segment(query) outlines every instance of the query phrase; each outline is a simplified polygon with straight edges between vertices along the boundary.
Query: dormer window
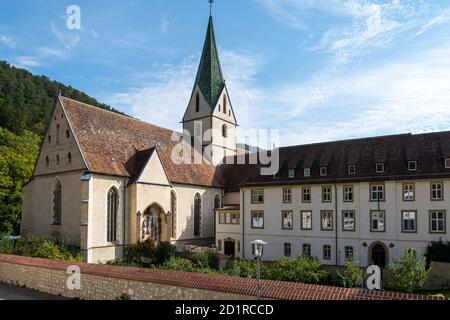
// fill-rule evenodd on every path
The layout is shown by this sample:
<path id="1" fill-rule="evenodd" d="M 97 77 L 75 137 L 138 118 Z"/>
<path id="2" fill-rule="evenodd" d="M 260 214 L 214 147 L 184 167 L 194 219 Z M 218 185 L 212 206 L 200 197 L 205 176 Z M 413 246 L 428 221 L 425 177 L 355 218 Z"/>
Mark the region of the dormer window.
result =
<path id="1" fill-rule="evenodd" d="M 196 98 L 196 112 L 199 112 L 200 110 L 200 96 L 198 92 L 197 91 Z"/>
<path id="2" fill-rule="evenodd" d="M 379 173 L 384 173 L 385 171 L 385 164 L 383 163 L 377 163 L 376 166 L 376 172 Z"/>
<path id="3" fill-rule="evenodd" d="M 323 176 L 327 176 L 328 172 L 327 167 L 321 167 L 320 170 L 320 175 Z"/>
<path id="4" fill-rule="evenodd" d="M 311 169 L 309 168 L 304 168 L 304 177 L 310 177 L 311 175 Z"/>
<path id="5" fill-rule="evenodd" d="M 295 177 L 295 169 L 290 169 L 288 173 L 289 178 L 291 179 Z"/>
<path id="6" fill-rule="evenodd" d="M 417 161 L 408 161 L 408 171 L 412 172 L 417 171 Z"/>
<path id="7" fill-rule="evenodd" d="M 450 158 L 446 158 L 445 161 L 445 167 L 446 169 L 450 169 Z"/>
<path id="8" fill-rule="evenodd" d="M 348 168 L 348 174 L 351 175 L 355 175 L 356 173 L 356 165 L 349 165 Z"/>

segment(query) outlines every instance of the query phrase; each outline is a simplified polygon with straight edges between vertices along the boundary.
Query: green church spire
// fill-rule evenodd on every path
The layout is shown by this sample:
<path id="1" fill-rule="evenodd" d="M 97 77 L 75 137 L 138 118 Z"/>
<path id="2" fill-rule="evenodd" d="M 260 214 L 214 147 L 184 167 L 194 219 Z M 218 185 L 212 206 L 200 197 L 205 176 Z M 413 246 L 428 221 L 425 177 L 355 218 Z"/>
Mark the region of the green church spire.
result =
<path id="1" fill-rule="evenodd" d="M 201 91 L 209 105 L 213 109 L 217 103 L 225 85 L 218 54 L 215 38 L 212 15 L 210 17 L 205 42 L 195 84 L 198 85 Z"/>

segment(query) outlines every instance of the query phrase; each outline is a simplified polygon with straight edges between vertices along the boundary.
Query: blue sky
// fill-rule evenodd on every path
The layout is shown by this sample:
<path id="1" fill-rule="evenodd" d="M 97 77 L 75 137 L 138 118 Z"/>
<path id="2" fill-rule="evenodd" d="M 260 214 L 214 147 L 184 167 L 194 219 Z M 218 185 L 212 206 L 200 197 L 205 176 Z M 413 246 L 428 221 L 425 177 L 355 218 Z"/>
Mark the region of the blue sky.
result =
<path id="1" fill-rule="evenodd" d="M 223 69 L 237 118 L 243 129 L 280 129 L 282 145 L 286 145 L 360 137 L 409 132 L 415 133 L 450 129 L 450 2 L 446 0 L 224 0 L 216 0 L 213 11 L 216 35 Z M 192 89 L 206 30 L 209 8 L 206 0 L 165 1 L 161 0 L 109 1 L 1 0 L 0 5 L 0 59 L 77 88 L 129 114 L 149 122 L 177 130 Z M 81 8 L 81 30 L 66 29 L 66 8 L 73 3 Z"/>

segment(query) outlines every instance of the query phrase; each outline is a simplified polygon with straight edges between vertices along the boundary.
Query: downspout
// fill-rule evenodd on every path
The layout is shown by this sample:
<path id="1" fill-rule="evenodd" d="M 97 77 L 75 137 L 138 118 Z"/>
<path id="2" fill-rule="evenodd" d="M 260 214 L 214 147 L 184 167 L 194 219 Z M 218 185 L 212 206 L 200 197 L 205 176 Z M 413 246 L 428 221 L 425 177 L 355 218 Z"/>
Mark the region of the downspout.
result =
<path id="1" fill-rule="evenodd" d="M 124 191 L 124 199 L 123 218 L 123 255 L 125 254 L 126 240 L 126 194 L 127 194 L 126 190 L 128 187 L 129 180 L 127 179 L 125 180 Z"/>
<path id="2" fill-rule="evenodd" d="M 242 228 L 241 245 L 242 259 L 245 259 L 245 238 L 244 240 L 245 234 L 245 189 L 241 188 L 242 192 L 242 213 L 241 218 Z"/>
<path id="3" fill-rule="evenodd" d="M 339 266 L 339 255 L 338 236 L 338 201 L 337 188 L 336 183 L 334 183 L 334 187 L 335 203 L 335 217 L 336 215 L 335 224 L 335 242 L 336 260 L 336 266 Z"/>

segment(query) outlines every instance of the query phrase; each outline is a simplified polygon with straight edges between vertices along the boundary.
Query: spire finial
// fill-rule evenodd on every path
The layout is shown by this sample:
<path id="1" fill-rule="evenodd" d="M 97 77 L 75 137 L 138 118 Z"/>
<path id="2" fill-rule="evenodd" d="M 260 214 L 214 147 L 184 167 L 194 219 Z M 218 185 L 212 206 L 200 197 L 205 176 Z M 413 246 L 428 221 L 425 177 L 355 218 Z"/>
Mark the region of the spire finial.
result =
<path id="1" fill-rule="evenodd" d="M 212 6 L 214 2 L 214 0 L 208 0 L 208 1 L 210 5 L 210 16 L 212 16 Z"/>

